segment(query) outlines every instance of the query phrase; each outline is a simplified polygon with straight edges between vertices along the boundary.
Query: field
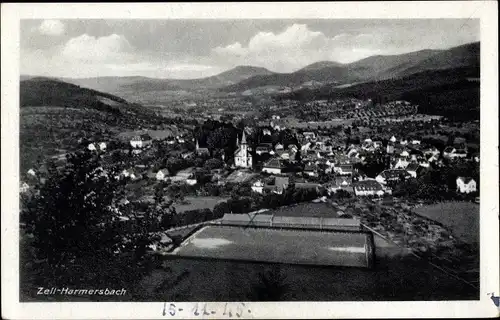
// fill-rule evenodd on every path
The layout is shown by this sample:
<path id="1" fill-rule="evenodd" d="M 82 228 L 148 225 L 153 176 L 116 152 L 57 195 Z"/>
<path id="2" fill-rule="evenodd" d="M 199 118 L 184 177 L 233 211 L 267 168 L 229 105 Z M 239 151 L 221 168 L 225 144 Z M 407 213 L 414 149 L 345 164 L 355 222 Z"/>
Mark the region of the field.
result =
<path id="1" fill-rule="evenodd" d="M 185 241 L 179 248 L 175 249 L 174 253 L 180 256 L 259 261 L 282 263 L 323 265 L 352 266 L 362 267 L 367 265 L 365 245 L 369 241 L 366 234 L 360 233 L 341 233 L 299 230 L 284 230 L 260 228 L 248 228 L 221 226 L 207 226 L 199 230 Z"/>
<path id="2" fill-rule="evenodd" d="M 423 206 L 415 209 L 414 211 L 418 214 L 438 222 L 449 228 L 453 235 L 459 239 L 467 243 L 477 245 L 479 242 L 479 205 L 471 202 L 446 202 L 436 204 Z"/>
<path id="3" fill-rule="evenodd" d="M 301 265 L 256 263 L 237 261 L 197 259 L 187 259 L 176 256 L 166 256 L 162 266 L 155 270 L 151 275 L 144 278 L 140 287 L 143 291 L 140 295 L 140 301 L 347 301 L 398 301 L 441 300 L 463 300 L 478 299 L 478 291 L 444 274 L 424 261 L 406 255 L 397 247 L 375 236 L 376 258 L 374 269 L 312 266 Z M 268 290 L 261 277 L 269 272 L 280 274 L 277 283 L 282 287 L 280 293 L 270 297 L 265 294 Z"/>
<path id="4" fill-rule="evenodd" d="M 207 208 L 211 210 L 220 202 L 227 200 L 226 198 L 218 197 L 185 197 L 185 201 L 181 204 L 176 204 L 175 206 L 177 214 L 186 211 L 199 209 L 203 209 Z"/>

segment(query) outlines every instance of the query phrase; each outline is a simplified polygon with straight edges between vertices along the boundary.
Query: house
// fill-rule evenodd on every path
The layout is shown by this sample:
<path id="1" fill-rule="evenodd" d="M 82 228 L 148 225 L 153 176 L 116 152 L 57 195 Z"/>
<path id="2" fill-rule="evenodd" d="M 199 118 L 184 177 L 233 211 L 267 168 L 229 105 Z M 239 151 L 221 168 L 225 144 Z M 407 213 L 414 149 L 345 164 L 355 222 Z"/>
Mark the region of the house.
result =
<path id="1" fill-rule="evenodd" d="M 337 176 L 336 178 L 335 176 L 335 181 L 329 186 L 328 190 L 335 193 L 339 190 L 351 191 L 352 193 L 352 189 L 351 186 L 353 182 L 352 177 L 346 176 Z"/>
<path id="2" fill-rule="evenodd" d="M 132 180 L 136 180 L 142 178 L 142 176 L 133 168 L 128 168 L 130 169 L 125 169 L 121 172 L 120 177 L 129 178 Z"/>
<path id="3" fill-rule="evenodd" d="M 186 184 L 190 185 L 194 185 L 197 184 L 197 180 L 194 174 L 191 175 L 185 180 Z"/>
<path id="4" fill-rule="evenodd" d="M 382 148 L 383 146 L 383 142 L 379 140 L 375 140 L 377 141 L 373 141 L 373 147 L 376 149 Z"/>
<path id="5" fill-rule="evenodd" d="M 406 171 L 414 178 L 417 178 L 417 172 L 419 169 L 420 165 L 417 163 L 411 163 L 406 167 Z"/>
<path id="6" fill-rule="evenodd" d="M 443 157 L 452 160 L 458 158 L 463 158 L 467 157 L 467 150 L 465 149 L 457 149 L 453 147 L 449 146 L 443 150 Z"/>
<path id="7" fill-rule="evenodd" d="M 271 133 L 270 129 L 263 129 L 262 133 L 264 134 L 262 135 L 269 135 L 270 137 Z"/>
<path id="8" fill-rule="evenodd" d="M 315 140 L 316 138 L 316 136 L 314 132 L 303 132 L 303 135 L 305 139 L 311 140 Z"/>
<path id="9" fill-rule="evenodd" d="M 252 191 L 263 194 L 264 183 L 260 180 L 257 180 L 257 181 L 253 183 L 251 187 Z"/>
<path id="10" fill-rule="evenodd" d="M 395 143 L 397 140 L 395 136 L 392 136 L 389 140 L 390 142 Z"/>
<path id="11" fill-rule="evenodd" d="M 398 158 L 396 162 L 392 164 L 392 169 L 406 169 L 410 163 L 409 161 L 403 158 Z"/>
<path id="12" fill-rule="evenodd" d="M 375 179 L 377 182 L 383 185 L 390 183 L 397 182 L 411 177 L 411 176 L 406 170 L 400 169 L 388 169 L 390 170 L 385 170 L 380 173 Z"/>
<path id="13" fill-rule="evenodd" d="M 288 150 L 289 150 L 293 152 L 297 152 L 298 150 L 298 149 L 297 145 L 293 144 L 289 144 L 291 145 L 288 145 Z"/>
<path id="14" fill-rule="evenodd" d="M 309 175 L 307 176 L 317 177 L 318 175 L 318 169 L 317 165 L 309 163 L 305 166 L 304 170 L 304 174 Z"/>
<path id="15" fill-rule="evenodd" d="M 178 171 L 176 175 L 170 178 L 173 181 L 185 181 L 190 177 L 192 176 L 194 169 L 193 167 L 189 168 Z"/>
<path id="16" fill-rule="evenodd" d="M 170 174 L 170 173 L 168 169 L 162 169 L 158 171 L 155 176 L 156 180 L 162 181 L 168 178 Z"/>
<path id="17" fill-rule="evenodd" d="M 337 167 L 335 167 L 336 170 L 339 175 L 352 175 L 354 170 L 352 164 L 342 164 Z"/>
<path id="18" fill-rule="evenodd" d="M 30 187 L 26 182 L 21 182 L 20 185 L 20 193 L 27 193 L 25 192 L 29 191 Z"/>
<path id="19" fill-rule="evenodd" d="M 391 154 L 393 154 L 395 152 L 394 148 L 394 144 L 393 142 L 389 142 L 387 145 L 386 149 L 386 153 Z"/>
<path id="20" fill-rule="evenodd" d="M 247 168 L 251 168 L 252 166 L 252 157 L 251 152 L 250 154 L 251 149 L 247 144 L 246 138 L 245 131 L 243 131 L 241 142 L 237 139 L 237 143 L 239 146 L 237 150 L 235 151 L 234 156 L 235 167 Z"/>
<path id="21" fill-rule="evenodd" d="M 270 151 L 269 147 L 266 145 L 261 145 L 257 146 L 255 150 L 256 154 L 261 155 L 267 153 L 271 152 Z"/>
<path id="22" fill-rule="evenodd" d="M 134 148 L 143 148 L 148 146 L 152 144 L 152 139 L 150 135 L 146 133 L 133 137 L 130 141 L 130 145 Z"/>
<path id="23" fill-rule="evenodd" d="M 196 154 L 199 155 L 209 155 L 210 153 L 208 148 L 204 147 L 200 147 L 199 145 L 199 141 L 197 139 L 196 142 Z"/>
<path id="24" fill-rule="evenodd" d="M 476 182 L 475 180 L 469 177 L 457 177 L 456 182 L 457 188 L 457 192 L 466 193 L 476 192 L 477 191 L 477 187 Z"/>
<path id="25" fill-rule="evenodd" d="M 174 145 L 176 143 L 176 139 L 172 138 L 168 138 L 166 141 L 167 144 L 170 145 Z"/>
<path id="26" fill-rule="evenodd" d="M 190 157 L 194 156 L 194 152 L 190 151 L 186 152 L 185 152 L 181 154 L 181 157 L 184 159 L 190 158 Z"/>
<path id="27" fill-rule="evenodd" d="M 283 160 L 282 160 L 278 158 L 272 158 L 263 165 L 262 172 L 265 172 L 275 174 L 281 174 L 283 170 L 285 167 Z"/>
<path id="28" fill-rule="evenodd" d="M 284 146 L 282 144 L 278 143 L 275 145 L 275 151 L 280 151 L 284 150 Z"/>
<path id="29" fill-rule="evenodd" d="M 35 173 L 34 169 L 29 169 L 27 172 L 28 175 L 34 177 L 36 176 L 36 171 Z"/>
<path id="30" fill-rule="evenodd" d="M 372 180 L 365 180 L 363 181 L 359 181 L 353 184 L 354 192 L 356 196 L 383 196 L 385 192 L 381 184 L 376 181 Z"/>
<path id="31" fill-rule="evenodd" d="M 87 148 L 88 150 L 92 151 L 96 151 L 96 148 L 94 143 L 90 143 Z"/>
<path id="32" fill-rule="evenodd" d="M 105 142 L 101 142 L 97 145 L 99 145 L 99 149 L 102 151 L 105 151 L 107 148 L 107 144 Z"/>

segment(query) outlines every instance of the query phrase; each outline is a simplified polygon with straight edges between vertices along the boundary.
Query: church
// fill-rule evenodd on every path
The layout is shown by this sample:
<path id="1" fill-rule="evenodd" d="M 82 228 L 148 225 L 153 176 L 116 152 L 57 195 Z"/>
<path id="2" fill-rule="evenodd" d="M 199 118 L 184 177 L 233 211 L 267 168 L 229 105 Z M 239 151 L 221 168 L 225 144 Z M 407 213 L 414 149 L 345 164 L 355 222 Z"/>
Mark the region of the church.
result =
<path id="1" fill-rule="evenodd" d="M 250 147 L 248 147 L 246 139 L 245 131 L 244 130 L 242 134 L 241 143 L 237 137 L 237 142 L 238 148 L 235 152 L 234 157 L 235 166 L 237 167 L 246 168 L 251 168 L 252 166 L 252 156 L 250 152 L 251 151 Z"/>

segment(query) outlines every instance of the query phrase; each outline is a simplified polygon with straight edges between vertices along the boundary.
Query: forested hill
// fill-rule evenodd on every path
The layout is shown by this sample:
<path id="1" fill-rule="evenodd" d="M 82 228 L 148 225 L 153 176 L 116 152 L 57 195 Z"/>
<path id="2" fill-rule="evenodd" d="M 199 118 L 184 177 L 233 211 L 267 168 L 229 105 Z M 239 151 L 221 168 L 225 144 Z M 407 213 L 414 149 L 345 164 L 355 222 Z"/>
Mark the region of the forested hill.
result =
<path id="1" fill-rule="evenodd" d="M 479 91 L 480 87 L 479 78 L 479 69 L 474 67 L 466 67 L 449 69 L 424 71 L 400 78 L 369 82 L 342 88 L 323 87 L 318 89 L 304 89 L 289 93 L 274 96 L 276 100 L 289 99 L 298 100 L 302 102 L 319 99 L 333 99 L 351 97 L 363 99 L 371 99 L 376 103 L 382 103 L 393 100 L 406 100 L 419 105 L 419 112 L 437 115 L 441 115 L 452 118 L 479 119 Z"/>

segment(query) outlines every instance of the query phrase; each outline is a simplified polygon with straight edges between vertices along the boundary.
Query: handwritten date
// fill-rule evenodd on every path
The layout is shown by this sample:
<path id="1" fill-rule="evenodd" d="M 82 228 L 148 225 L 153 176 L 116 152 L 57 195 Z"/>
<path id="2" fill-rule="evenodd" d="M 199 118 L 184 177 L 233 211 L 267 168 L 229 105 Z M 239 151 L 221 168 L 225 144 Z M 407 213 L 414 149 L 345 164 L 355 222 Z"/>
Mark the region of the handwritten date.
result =
<path id="1" fill-rule="evenodd" d="M 211 316 L 222 316 L 232 318 L 232 317 L 239 318 L 243 316 L 247 318 L 251 316 L 251 309 L 242 302 L 232 303 L 224 303 L 223 308 L 221 304 L 214 304 L 210 305 L 207 303 L 196 303 L 192 306 L 185 308 L 183 306 L 177 305 L 174 303 L 169 303 L 165 302 L 163 305 L 162 315 L 165 317 L 173 317 L 177 315 L 184 314 L 188 316 L 202 317 Z"/>

